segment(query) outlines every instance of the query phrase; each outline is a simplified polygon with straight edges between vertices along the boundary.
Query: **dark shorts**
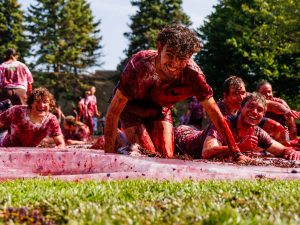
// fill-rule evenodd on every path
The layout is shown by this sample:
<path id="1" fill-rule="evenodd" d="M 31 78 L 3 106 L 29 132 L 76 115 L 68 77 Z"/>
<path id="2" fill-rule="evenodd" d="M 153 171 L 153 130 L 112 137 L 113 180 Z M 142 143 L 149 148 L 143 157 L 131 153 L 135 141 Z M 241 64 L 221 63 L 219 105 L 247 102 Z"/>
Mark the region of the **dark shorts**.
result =
<path id="1" fill-rule="evenodd" d="M 124 129 L 135 126 L 145 125 L 146 127 L 150 126 L 156 121 L 165 121 L 170 123 L 173 124 L 172 118 L 172 114 L 170 109 L 165 109 L 158 115 L 152 116 L 150 112 L 149 114 L 145 108 L 144 112 L 132 111 L 126 111 L 122 112 L 121 117 L 120 115 L 121 128 Z"/>
<path id="2" fill-rule="evenodd" d="M 14 105 L 26 105 L 27 103 L 27 95 L 26 90 L 19 88 L 3 88 L 1 89 L 0 90 L 0 101 L 7 100 L 5 99 L 10 99 L 13 106 Z"/>

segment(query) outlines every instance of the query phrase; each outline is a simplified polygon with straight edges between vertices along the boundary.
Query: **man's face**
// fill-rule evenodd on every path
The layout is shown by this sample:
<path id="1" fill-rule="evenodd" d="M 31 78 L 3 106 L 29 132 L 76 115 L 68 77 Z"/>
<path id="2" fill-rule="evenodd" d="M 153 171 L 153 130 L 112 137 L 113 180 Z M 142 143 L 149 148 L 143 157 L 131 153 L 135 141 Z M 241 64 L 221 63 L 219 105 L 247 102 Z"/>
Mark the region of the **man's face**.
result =
<path id="1" fill-rule="evenodd" d="M 165 45 L 161 48 L 160 46 L 158 49 L 160 56 L 158 60 L 160 60 L 159 64 L 160 66 L 159 68 L 161 72 L 162 72 L 165 79 L 173 79 L 179 76 L 181 72 L 187 65 L 192 55 L 193 54 L 183 57 L 178 57 L 173 50 L 166 45 Z"/>
<path id="2" fill-rule="evenodd" d="M 50 99 L 48 98 L 43 98 L 45 99 L 39 98 L 35 100 L 34 101 L 31 106 L 31 111 L 34 115 L 39 116 L 46 116 L 48 113 L 50 109 Z"/>
<path id="3" fill-rule="evenodd" d="M 264 105 L 261 103 L 255 100 L 248 100 L 244 106 L 241 110 L 241 117 L 243 124 L 245 124 L 248 126 L 254 126 L 258 124 L 260 124 L 259 123 L 263 117 L 265 112 Z"/>
<path id="4" fill-rule="evenodd" d="M 264 95 L 267 100 L 271 100 L 273 97 L 272 90 L 272 86 L 269 84 L 266 84 L 262 85 L 259 89 L 259 93 L 263 95 Z"/>
<path id="5" fill-rule="evenodd" d="M 229 94 L 224 93 L 224 99 L 226 102 L 228 104 L 233 108 L 237 110 L 240 109 L 242 100 L 246 97 L 246 92 L 244 84 L 240 84 L 242 85 L 236 87 L 232 86 L 231 86 L 229 90 Z"/>

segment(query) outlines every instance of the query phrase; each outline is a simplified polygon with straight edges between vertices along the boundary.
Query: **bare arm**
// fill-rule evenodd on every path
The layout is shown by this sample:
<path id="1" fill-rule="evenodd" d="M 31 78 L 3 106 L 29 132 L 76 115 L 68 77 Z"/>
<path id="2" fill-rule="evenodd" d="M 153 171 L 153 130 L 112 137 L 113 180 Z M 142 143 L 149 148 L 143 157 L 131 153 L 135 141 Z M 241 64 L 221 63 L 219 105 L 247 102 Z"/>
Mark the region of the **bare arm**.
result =
<path id="1" fill-rule="evenodd" d="M 266 150 L 273 154 L 273 155 L 285 158 L 285 159 L 294 160 L 300 160 L 300 154 L 298 152 L 291 148 L 285 146 L 278 142 L 274 140 L 273 139 L 271 146 L 268 148 Z"/>
<path id="2" fill-rule="evenodd" d="M 274 101 L 268 100 L 267 101 L 267 111 L 269 111 L 280 115 L 284 115 L 290 117 L 294 117 L 292 118 L 299 119 L 300 117 L 300 112 L 299 112 L 292 110 L 286 105 L 282 103 Z"/>
<path id="3" fill-rule="evenodd" d="M 117 134 L 117 128 L 120 115 L 126 105 L 128 101 L 128 98 L 123 95 L 119 90 L 117 90 L 109 106 L 106 116 L 104 131 L 105 141 L 105 152 L 108 153 L 115 153 L 115 146 Z"/>
<path id="4" fill-rule="evenodd" d="M 289 135 L 290 139 L 294 139 L 297 138 L 297 128 L 295 120 L 293 117 L 290 117 L 286 116 L 286 123 L 288 127 L 289 133 Z"/>
<path id="5" fill-rule="evenodd" d="M 57 148 L 65 148 L 64 136 L 63 135 L 60 135 L 53 137 L 53 139 L 55 143 Z"/>
<path id="6" fill-rule="evenodd" d="M 204 142 L 202 152 L 202 158 L 207 159 L 213 158 L 216 157 L 224 157 L 228 156 L 232 153 L 228 146 L 222 146 L 222 144 L 215 138 L 211 136 L 207 136 Z"/>
<path id="7" fill-rule="evenodd" d="M 87 142 L 88 141 L 75 140 L 70 139 L 66 140 L 66 142 L 67 144 L 76 145 L 86 144 Z"/>
<path id="8" fill-rule="evenodd" d="M 206 159 L 212 158 L 215 157 L 226 157 L 232 154 L 232 151 L 227 147 L 229 146 L 222 146 L 222 143 L 216 138 L 211 136 L 207 136 L 204 142 L 202 152 L 202 157 Z M 260 151 L 257 147 L 258 139 L 256 136 L 250 135 L 246 135 L 243 139 L 238 145 L 239 148 L 241 152 L 252 151 Z"/>
<path id="9" fill-rule="evenodd" d="M 208 99 L 207 99 L 202 102 L 202 104 L 209 117 L 215 126 L 218 131 L 222 136 L 225 140 L 228 146 L 232 153 L 240 153 L 240 151 L 234 139 L 231 131 L 228 126 L 228 125 L 218 107 L 213 97 L 212 97 Z"/>

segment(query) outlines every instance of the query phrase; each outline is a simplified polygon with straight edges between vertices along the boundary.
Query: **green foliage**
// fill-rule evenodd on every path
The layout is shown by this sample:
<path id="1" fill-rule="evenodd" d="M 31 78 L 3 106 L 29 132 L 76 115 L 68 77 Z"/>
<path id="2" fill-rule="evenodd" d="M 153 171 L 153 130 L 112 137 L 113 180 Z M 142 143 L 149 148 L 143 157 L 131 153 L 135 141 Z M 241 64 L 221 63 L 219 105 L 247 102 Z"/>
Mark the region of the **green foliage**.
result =
<path id="1" fill-rule="evenodd" d="M 52 73 L 38 72 L 36 73 L 35 74 L 35 81 L 33 84 L 33 88 L 39 87 L 41 86 L 45 87 L 50 90 L 53 94 L 56 100 L 65 100 L 73 102 L 77 104 L 78 99 L 78 96 L 82 96 L 83 91 L 87 89 L 89 87 L 86 83 L 85 79 L 75 74 L 65 73 Z"/>
<path id="2" fill-rule="evenodd" d="M 126 55 L 126 59 L 122 60 L 117 70 L 121 71 L 127 59 L 137 52 L 141 50 L 156 49 L 156 37 L 161 28 L 172 23 L 177 22 L 187 25 L 191 25 L 188 15 L 183 12 L 182 6 L 182 0 L 154 0 L 150 1 L 144 0 L 130 0 L 133 7 L 138 7 L 137 14 L 130 16 L 131 24 L 129 25 L 131 32 L 124 33 L 124 35 L 129 41 L 129 46 L 124 52 Z"/>
<path id="3" fill-rule="evenodd" d="M 299 87 L 300 79 L 299 67 L 300 39 L 300 28 L 299 19 L 300 2 L 293 0 L 252 0 L 248 1 L 238 0 L 220 0 L 219 4 L 215 6 L 215 10 L 207 19 L 203 26 L 198 29 L 199 37 L 203 40 L 204 48 L 196 57 L 196 61 L 201 67 L 207 76 L 207 80 L 211 83 L 213 87 L 220 87 L 225 79 L 230 75 L 234 74 L 242 77 L 248 85 L 248 90 L 254 91 L 258 80 L 265 79 L 271 82 L 275 91 L 281 96 L 291 96 L 289 103 L 296 108 L 294 101 L 300 97 Z"/>
<path id="4" fill-rule="evenodd" d="M 27 28 L 30 33 L 28 38 L 37 45 L 32 47 L 33 55 L 37 57 L 36 65 L 43 65 L 48 71 L 61 72 L 71 72 L 77 74 L 89 67 L 102 64 L 98 61 L 102 54 L 98 51 L 103 47 L 99 44 L 102 38 L 99 34 L 100 30 L 98 28 L 100 21 L 95 22 L 90 8 L 90 4 L 85 0 L 37 0 L 37 5 L 30 5 L 28 15 L 26 16 Z"/>
<path id="5" fill-rule="evenodd" d="M 47 180 L 21 180 L 4 182 L 0 183 L 0 223 L 10 224 L 2 216 L 8 207 L 15 208 L 26 207 L 30 210 L 40 209 L 45 217 L 52 219 L 57 224 L 186 224 L 286 224 L 300 224 L 300 210 L 299 206 L 300 194 L 300 182 L 296 180 L 285 181 L 271 180 L 232 181 L 172 182 L 167 181 L 159 182 L 142 180 L 97 182 L 93 181 L 79 182 L 65 182 L 45 179 Z"/>
<path id="6" fill-rule="evenodd" d="M 21 58 L 27 55 L 29 46 L 23 34 L 24 30 L 23 20 L 24 22 L 23 13 L 20 8 L 21 7 L 17 0 L 1 0 L 0 3 L 0 62 L 4 62 L 5 53 L 8 48 L 15 48 L 21 57 Z"/>

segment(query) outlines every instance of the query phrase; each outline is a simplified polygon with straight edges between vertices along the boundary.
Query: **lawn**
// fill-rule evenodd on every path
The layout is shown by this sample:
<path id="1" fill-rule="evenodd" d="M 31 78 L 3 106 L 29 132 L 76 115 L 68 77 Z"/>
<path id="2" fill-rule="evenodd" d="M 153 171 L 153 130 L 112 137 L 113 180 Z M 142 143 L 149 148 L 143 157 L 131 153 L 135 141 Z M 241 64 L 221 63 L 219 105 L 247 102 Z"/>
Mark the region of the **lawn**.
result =
<path id="1" fill-rule="evenodd" d="M 142 180 L 98 182 L 94 181 L 76 182 L 65 182 L 48 179 L 42 180 L 35 179 L 0 182 L 0 224 L 34 224 L 35 220 L 39 224 L 140 224 L 144 225 L 151 224 L 268 224 L 300 224 L 300 181 L 259 180 L 249 181 L 209 181 L 195 182 L 191 181 L 181 182 L 159 182 Z"/>

